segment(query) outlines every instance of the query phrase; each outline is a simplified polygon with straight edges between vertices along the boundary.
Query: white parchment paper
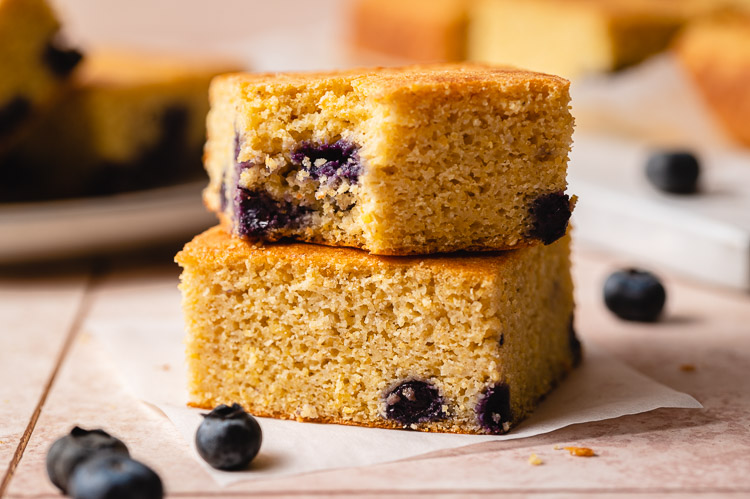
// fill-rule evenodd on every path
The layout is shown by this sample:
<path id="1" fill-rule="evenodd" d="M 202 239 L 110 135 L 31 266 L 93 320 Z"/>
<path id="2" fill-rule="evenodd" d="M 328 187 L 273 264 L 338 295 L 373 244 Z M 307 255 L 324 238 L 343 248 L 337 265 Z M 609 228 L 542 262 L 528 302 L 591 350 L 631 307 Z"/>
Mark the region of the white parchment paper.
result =
<path id="1" fill-rule="evenodd" d="M 431 452 L 496 440 L 525 438 L 545 433 L 573 424 L 595 421 L 644 412 L 663 407 L 698 408 L 703 407 L 691 396 L 673 390 L 638 373 L 591 344 L 585 344 L 585 361 L 540 406 L 532 416 L 508 435 L 492 436 L 440 434 L 294 422 L 259 418 L 264 437 L 261 452 L 249 471 L 228 473 L 214 470 L 203 463 L 218 483 L 226 485 L 240 481 L 348 467 L 363 466 L 408 458 Z M 176 283 L 171 281 L 101 297 L 98 309 L 86 326 L 86 332 L 98 339 L 110 353 L 123 381 L 137 397 L 160 408 L 171 420 L 191 445 L 203 411 L 186 407 L 183 329 Z"/>

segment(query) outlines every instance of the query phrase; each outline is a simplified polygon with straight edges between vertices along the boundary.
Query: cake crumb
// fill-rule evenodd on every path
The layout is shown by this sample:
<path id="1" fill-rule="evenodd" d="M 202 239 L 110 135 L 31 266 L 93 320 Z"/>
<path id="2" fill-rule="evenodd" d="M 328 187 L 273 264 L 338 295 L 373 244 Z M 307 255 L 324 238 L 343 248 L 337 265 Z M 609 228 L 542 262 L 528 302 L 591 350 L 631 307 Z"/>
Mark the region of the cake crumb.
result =
<path id="1" fill-rule="evenodd" d="M 543 464 L 543 460 L 536 455 L 538 454 L 532 453 L 529 458 L 528 461 L 530 465 L 537 466 Z"/>
<path id="2" fill-rule="evenodd" d="M 563 447 L 564 450 L 568 450 L 571 455 L 579 457 L 595 457 L 596 454 L 591 448 L 583 447 L 567 446 L 569 447 Z"/>
<path id="3" fill-rule="evenodd" d="M 680 365 L 680 370 L 684 372 L 692 372 L 696 370 L 696 365 L 687 363 L 685 364 Z"/>

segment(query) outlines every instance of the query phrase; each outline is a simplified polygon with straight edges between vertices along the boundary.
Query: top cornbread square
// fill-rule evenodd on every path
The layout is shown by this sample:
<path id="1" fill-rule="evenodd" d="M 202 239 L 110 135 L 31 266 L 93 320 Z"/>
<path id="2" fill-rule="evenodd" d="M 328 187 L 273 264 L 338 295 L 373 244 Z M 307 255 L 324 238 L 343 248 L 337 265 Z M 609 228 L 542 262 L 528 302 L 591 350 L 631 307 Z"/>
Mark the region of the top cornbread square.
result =
<path id="1" fill-rule="evenodd" d="M 235 74 L 218 77 L 211 84 L 205 162 L 211 181 L 203 196 L 208 207 L 217 212 L 236 236 L 274 240 L 286 237 L 332 245 L 357 247 L 383 255 L 418 254 L 464 250 L 498 250 L 551 242 L 564 235 L 570 212 L 566 188 L 566 173 L 573 123 L 569 108 L 569 82 L 561 78 L 522 70 L 474 65 L 440 65 L 327 73 Z"/>

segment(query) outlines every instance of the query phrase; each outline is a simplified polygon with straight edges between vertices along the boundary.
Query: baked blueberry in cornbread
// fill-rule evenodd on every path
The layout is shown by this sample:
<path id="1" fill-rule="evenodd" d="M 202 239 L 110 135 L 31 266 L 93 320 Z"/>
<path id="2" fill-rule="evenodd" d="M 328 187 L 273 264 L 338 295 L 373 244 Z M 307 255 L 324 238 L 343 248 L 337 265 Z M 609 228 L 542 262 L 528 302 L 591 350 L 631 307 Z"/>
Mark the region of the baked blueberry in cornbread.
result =
<path id="1" fill-rule="evenodd" d="M 187 330 L 187 360 L 190 404 L 205 408 L 236 402 L 257 416 L 428 431 L 501 434 L 508 430 L 531 412 L 539 400 L 580 360 L 581 350 L 572 327 L 573 304 L 568 235 L 549 245 L 537 245 L 512 251 L 418 256 L 377 256 L 355 249 L 299 243 L 254 244 L 232 236 L 218 226 L 194 238 L 175 259 L 183 268 L 181 285 Z"/>
<path id="2" fill-rule="evenodd" d="M 11 155 L 16 168 L 35 172 L 36 195 L 52 197 L 111 193 L 155 186 L 200 177 L 202 173 L 202 148 L 205 141 L 205 117 L 208 111 L 208 88 L 211 77 L 234 68 L 230 65 L 202 59 L 106 49 L 92 52 L 81 67 L 66 98 L 36 123 L 30 135 Z"/>
<path id="3" fill-rule="evenodd" d="M 539 71 L 549 72 L 571 78 L 575 78 L 591 73 L 611 71 L 634 65 L 653 55 L 666 49 L 676 33 L 688 20 L 712 10 L 727 2 L 699 0 L 476 0 L 471 4 L 468 40 L 468 53 L 471 60 L 493 63 L 511 64 Z"/>
<path id="4" fill-rule="evenodd" d="M 67 47 L 60 36 L 60 25 L 53 11 L 45 0 L 0 0 L 0 155 L 4 154 L 20 137 L 35 115 L 44 110 L 59 98 L 65 83 L 81 59 L 80 53 Z"/>
<path id="5" fill-rule="evenodd" d="M 564 191 L 573 124 L 569 108 L 569 82 L 559 77 L 519 70 L 475 65 L 437 65 L 389 69 L 357 70 L 337 73 L 235 74 L 216 77 L 211 86 L 205 163 L 211 181 L 203 196 L 208 207 L 219 214 L 232 233 L 246 238 L 273 241 L 286 237 L 330 245 L 358 247 L 380 255 L 422 254 L 463 250 L 497 250 L 551 242 L 564 234 L 572 204 Z M 552 196 L 560 202 L 551 207 L 541 201 Z"/>

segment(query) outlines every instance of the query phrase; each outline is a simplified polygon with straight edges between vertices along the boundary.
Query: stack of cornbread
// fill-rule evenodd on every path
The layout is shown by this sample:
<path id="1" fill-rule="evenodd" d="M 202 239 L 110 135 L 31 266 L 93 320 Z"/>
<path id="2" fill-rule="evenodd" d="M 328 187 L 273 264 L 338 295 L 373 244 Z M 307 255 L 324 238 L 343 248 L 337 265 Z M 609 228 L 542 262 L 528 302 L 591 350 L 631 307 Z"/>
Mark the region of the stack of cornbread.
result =
<path id="1" fill-rule="evenodd" d="M 183 268 L 181 282 L 187 330 L 187 356 L 190 404 L 208 409 L 218 404 L 237 402 L 257 416 L 430 431 L 501 434 L 520 421 L 581 359 L 581 348 L 573 330 L 573 303 L 567 228 L 572 202 L 564 192 L 573 124 L 567 80 L 544 74 L 474 65 L 444 65 L 310 74 L 234 74 L 217 77 L 211 84 L 205 164 L 211 180 L 203 195 L 205 202 L 222 223 L 193 239 L 175 259 Z"/>

